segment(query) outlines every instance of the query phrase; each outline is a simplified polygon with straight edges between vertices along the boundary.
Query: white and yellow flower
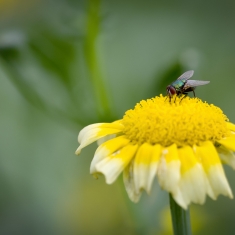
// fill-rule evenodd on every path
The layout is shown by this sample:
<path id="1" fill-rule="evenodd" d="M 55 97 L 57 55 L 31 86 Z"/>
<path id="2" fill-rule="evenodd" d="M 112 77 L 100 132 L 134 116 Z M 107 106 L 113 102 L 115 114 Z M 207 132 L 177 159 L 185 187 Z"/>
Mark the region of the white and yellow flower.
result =
<path id="1" fill-rule="evenodd" d="M 133 110 L 128 110 L 122 119 L 111 123 L 101 123 L 89 125 L 81 130 L 78 137 L 80 145 L 76 151 L 76 155 L 80 153 L 81 149 L 95 141 L 99 140 L 102 144 L 96 150 L 95 155 L 91 163 L 90 172 L 92 174 L 101 173 L 105 176 L 107 184 L 112 184 L 122 172 L 127 193 L 132 201 L 137 202 L 141 195 L 141 191 L 145 190 L 150 193 L 153 181 L 157 177 L 161 188 L 171 193 L 175 201 L 182 207 L 186 209 L 191 202 L 200 204 L 204 204 L 207 195 L 214 199 L 220 194 L 233 198 L 232 192 L 228 183 L 222 166 L 222 162 L 227 164 L 235 169 L 235 125 L 229 122 L 227 118 L 218 107 L 206 103 L 197 98 L 191 98 L 187 97 L 183 99 L 176 97 L 174 102 L 169 102 L 162 96 L 151 99 L 144 100 L 137 104 Z"/>

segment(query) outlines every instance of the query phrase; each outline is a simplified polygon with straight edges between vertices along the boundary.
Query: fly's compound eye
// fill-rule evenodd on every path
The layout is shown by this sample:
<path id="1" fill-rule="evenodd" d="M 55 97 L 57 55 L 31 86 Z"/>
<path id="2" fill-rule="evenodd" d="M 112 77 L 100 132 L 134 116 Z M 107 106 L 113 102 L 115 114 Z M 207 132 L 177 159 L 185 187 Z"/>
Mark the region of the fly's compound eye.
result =
<path id="1" fill-rule="evenodd" d="M 176 91 L 174 87 L 169 85 L 168 87 L 167 85 L 167 93 L 171 96 L 175 95 L 176 93 Z"/>

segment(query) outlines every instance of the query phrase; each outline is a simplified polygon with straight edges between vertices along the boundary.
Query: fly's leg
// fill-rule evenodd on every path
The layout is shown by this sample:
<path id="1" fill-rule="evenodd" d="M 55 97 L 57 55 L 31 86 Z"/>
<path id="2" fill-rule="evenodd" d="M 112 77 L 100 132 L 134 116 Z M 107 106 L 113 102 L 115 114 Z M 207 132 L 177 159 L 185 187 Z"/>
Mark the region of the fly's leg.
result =
<path id="1" fill-rule="evenodd" d="M 164 103 L 169 97 L 169 102 L 171 102 L 171 98 L 172 97 L 168 96 L 166 97 Z"/>
<path id="2" fill-rule="evenodd" d="M 182 95 L 184 95 L 182 99 L 181 99 L 179 103 L 181 103 L 184 98 L 187 97 L 187 93 L 182 93 Z"/>

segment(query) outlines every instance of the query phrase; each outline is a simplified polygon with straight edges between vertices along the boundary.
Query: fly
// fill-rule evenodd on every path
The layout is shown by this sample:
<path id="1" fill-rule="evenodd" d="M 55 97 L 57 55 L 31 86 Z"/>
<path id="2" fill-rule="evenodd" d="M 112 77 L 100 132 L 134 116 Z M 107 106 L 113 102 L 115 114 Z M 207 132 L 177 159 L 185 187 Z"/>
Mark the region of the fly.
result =
<path id="1" fill-rule="evenodd" d="M 205 85 L 211 82 L 209 81 L 192 80 L 188 80 L 193 76 L 194 72 L 195 71 L 191 70 L 184 73 L 175 81 L 169 85 L 168 85 L 166 89 L 167 91 L 167 95 L 171 102 L 171 98 L 175 95 L 179 96 L 184 95 L 184 96 L 182 99 L 186 97 L 189 92 L 193 92 L 195 98 L 195 91 L 194 91 L 197 86 Z"/>

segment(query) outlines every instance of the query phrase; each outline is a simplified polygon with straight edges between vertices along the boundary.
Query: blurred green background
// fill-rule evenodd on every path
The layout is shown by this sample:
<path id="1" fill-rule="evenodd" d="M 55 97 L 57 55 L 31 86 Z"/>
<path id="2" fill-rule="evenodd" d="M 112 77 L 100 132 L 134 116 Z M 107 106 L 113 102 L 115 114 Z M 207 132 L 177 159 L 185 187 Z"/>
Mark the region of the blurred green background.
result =
<path id="1" fill-rule="evenodd" d="M 165 87 L 186 70 L 195 69 L 194 80 L 211 80 L 211 84 L 196 90 L 196 95 L 202 99 L 221 107 L 231 122 L 235 122 L 234 98 L 235 74 L 235 2 L 230 0 L 222 1 L 156 1 L 92 0 L 88 1 L 70 0 L 0 0 L 0 128 L 1 132 L 0 151 L 0 182 L 1 186 L 0 201 L 0 234 L 8 235 L 57 234 L 82 234 L 89 235 L 98 234 L 150 235 L 154 234 L 165 235 L 172 234 L 168 203 L 168 195 L 160 189 L 156 182 L 150 197 L 144 193 L 138 205 L 130 202 L 123 186 L 122 177 L 112 185 L 106 185 L 102 176 L 96 181 L 89 173 L 89 166 L 97 144 L 84 149 L 79 158 L 73 154 L 78 146 L 77 135 L 85 125 L 98 122 L 108 122 L 121 118 L 126 110 L 131 108 L 139 101 L 165 92 Z M 204 206 L 193 205 L 191 209 L 193 230 L 195 234 L 234 234 L 235 201 L 221 196 L 215 202 L 209 199 Z M 225 166 L 226 173 L 233 191 L 235 193 L 235 172 Z"/>

